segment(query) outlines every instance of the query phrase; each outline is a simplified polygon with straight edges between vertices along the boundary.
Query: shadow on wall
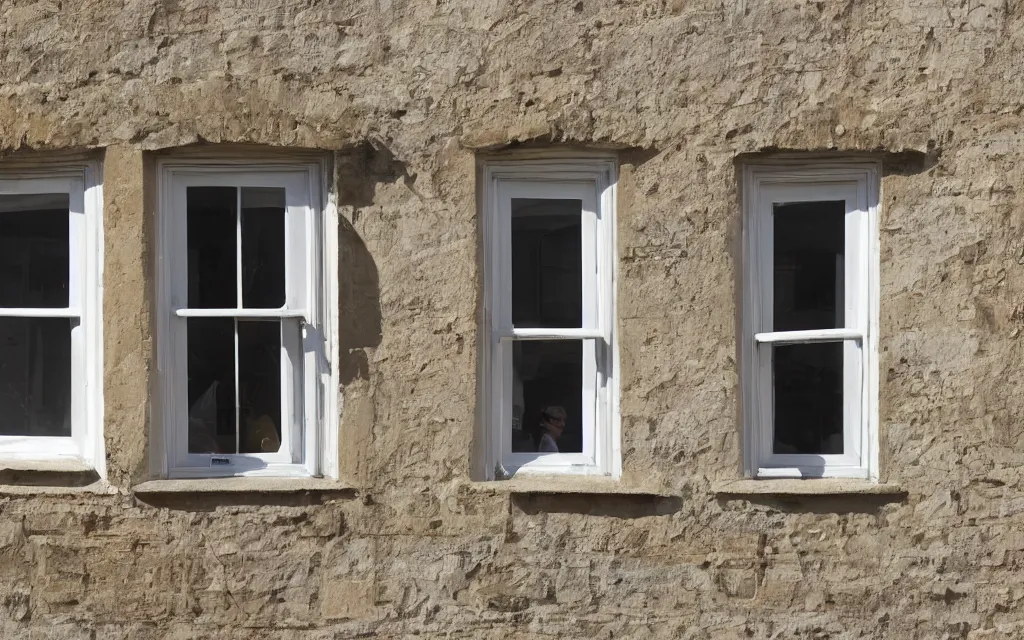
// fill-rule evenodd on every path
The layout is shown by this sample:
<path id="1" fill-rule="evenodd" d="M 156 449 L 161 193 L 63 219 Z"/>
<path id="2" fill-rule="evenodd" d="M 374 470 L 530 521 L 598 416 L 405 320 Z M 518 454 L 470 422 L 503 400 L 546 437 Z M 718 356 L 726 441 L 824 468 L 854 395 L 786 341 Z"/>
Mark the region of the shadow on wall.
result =
<path id="1" fill-rule="evenodd" d="M 339 306 L 340 381 L 343 386 L 357 379 L 368 380 L 369 366 L 366 350 L 379 346 L 382 338 L 382 329 L 379 275 L 374 259 L 356 227 L 365 209 L 376 204 L 377 185 L 391 184 L 401 180 L 410 187 L 416 178 L 408 173 L 405 163 L 396 159 L 390 150 L 378 143 L 367 142 L 338 157 L 338 177 L 339 204 L 342 214 L 339 220 Z"/>
<path id="2" fill-rule="evenodd" d="M 679 511 L 684 506 L 682 497 L 637 494 L 631 495 L 619 495 L 615 494 L 601 495 L 599 500 L 595 500 L 593 495 L 559 494 L 513 494 L 512 505 L 527 515 L 561 513 L 629 519 L 671 515 Z"/>
<path id="3" fill-rule="evenodd" d="M 357 379 L 369 379 L 369 369 L 366 350 L 379 345 L 382 337 L 378 271 L 372 256 L 356 230 L 347 218 L 339 217 L 339 359 L 340 382 L 343 386 Z"/>

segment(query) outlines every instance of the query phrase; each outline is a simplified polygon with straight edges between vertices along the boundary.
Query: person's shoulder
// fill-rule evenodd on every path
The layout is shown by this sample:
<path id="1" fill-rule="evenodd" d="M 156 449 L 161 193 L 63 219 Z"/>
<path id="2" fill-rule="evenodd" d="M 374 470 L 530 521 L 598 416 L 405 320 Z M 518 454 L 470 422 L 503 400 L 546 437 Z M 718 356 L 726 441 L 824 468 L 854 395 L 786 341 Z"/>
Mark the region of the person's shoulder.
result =
<path id="1" fill-rule="evenodd" d="M 556 442 L 549 434 L 542 434 L 538 449 L 541 452 L 557 452 L 558 450 Z"/>

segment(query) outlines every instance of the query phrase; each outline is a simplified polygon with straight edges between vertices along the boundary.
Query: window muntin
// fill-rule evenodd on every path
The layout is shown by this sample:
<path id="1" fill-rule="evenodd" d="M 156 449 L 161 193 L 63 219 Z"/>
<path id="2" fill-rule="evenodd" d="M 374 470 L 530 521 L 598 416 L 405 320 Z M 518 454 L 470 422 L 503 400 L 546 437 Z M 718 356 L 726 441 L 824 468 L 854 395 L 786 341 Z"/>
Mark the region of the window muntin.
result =
<path id="1" fill-rule="evenodd" d="M 326 357 L 323 310 L 320 203 L 316 167 L 213 167 L 165 168 L 164 236 L 167 349 L 163 356 L 173 363 L 165 377 L 165 437 L 170 477 L 194 477 L 235 475 L 312 475 L 319 474 L 324 364 Z"/>
<path id="2" fill-rule="evenodd" d="M 489 313 L 491 337 L 487 357 L 491 381 L 487 398 L 492 459 L 489 469 L 499 476 L 527 473 L 616 474 L 617 420 L 615 413 L 612 276 L 614 239 L 613 224 L 613 164 L 604 162 L 586 166 L 523 162 L 489 167 L 487 229 Z"/>
<path id="3" fill-rule="evenodd" d="M 0 173 L 0 458 L 39 459 L 73 458 L 102 467 L 100 428 L 100 386 L 89 381 L 98 379 L 102 370 L 100 347 L 98 265 L 101 252 L 99 236 L 100 187 L 95 183 L 99 167 L 92 165 Z"/>
<path id="4" fill-rule="evenodd" d="M 874 165 L 819 165 L 815 167 L 748 167 L 745 174 L 747 182 L 745 333 L 746 461 L 751 474 L 760 477 L 876 477 L 877 381 L 873 376 L 876 330 L 877 263 L 872 262 L 877 196 L 877 171 Z"/>

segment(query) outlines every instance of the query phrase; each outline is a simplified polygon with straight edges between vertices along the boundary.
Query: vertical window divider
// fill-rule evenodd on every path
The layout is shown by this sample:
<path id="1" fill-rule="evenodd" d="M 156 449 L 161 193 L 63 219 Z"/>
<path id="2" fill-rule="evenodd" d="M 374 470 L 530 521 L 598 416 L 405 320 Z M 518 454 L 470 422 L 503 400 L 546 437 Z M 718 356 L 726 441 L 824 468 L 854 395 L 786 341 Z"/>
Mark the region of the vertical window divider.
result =
<path id="1" fill-rule="evenodd" d="M 239 186 L 235 188 L 236 201 L 236 308 L 240 310 L 243 308 L 243 279 L 242 216 L 242 190 Z M 240 453 L 241 405 L 240 399 L 241 389 L 239 371 L 240 354 L 239 333 L 239 320 L 237 316 L 233 319 L 234 341 L 234 382 L 235 422 L 235 454 Z"/>

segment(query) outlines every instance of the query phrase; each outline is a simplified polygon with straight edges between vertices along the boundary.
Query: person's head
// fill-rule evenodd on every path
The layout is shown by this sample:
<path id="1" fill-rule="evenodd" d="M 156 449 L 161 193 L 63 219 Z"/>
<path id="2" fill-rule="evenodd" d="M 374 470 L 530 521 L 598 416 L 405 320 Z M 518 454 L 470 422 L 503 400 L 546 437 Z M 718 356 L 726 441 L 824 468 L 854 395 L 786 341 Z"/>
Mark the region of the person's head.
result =
<path id="1" fill-rule="evenodd" d="M 560 406 L 546 406 L 541 411 L 541 418 L 540 420 L 542 429 L 552 437 L 557 440 L 561 435 L 565 427 L 567 416 L 566 410 Z"/>

